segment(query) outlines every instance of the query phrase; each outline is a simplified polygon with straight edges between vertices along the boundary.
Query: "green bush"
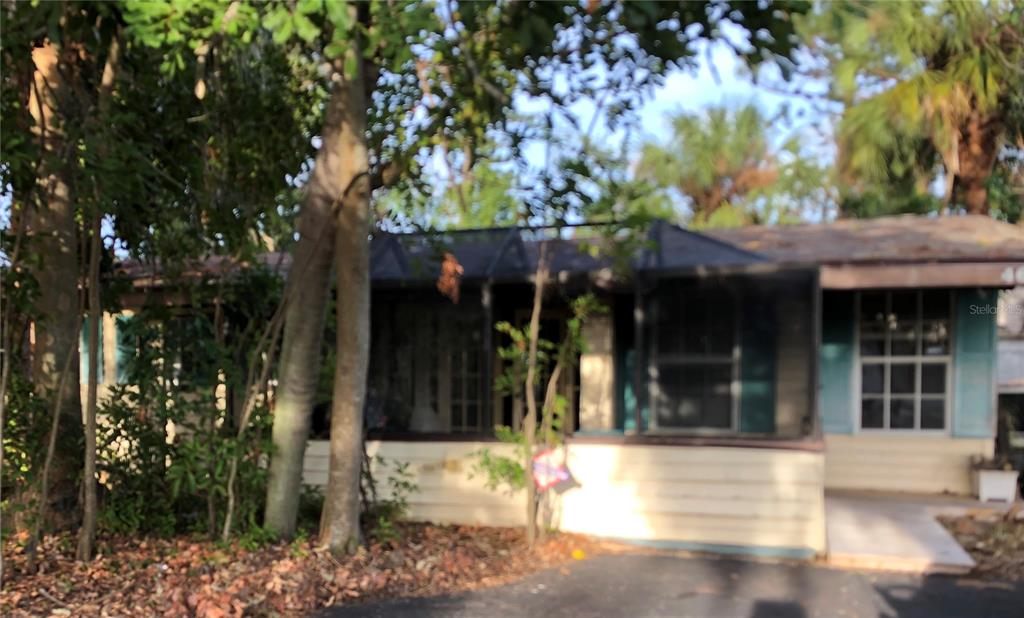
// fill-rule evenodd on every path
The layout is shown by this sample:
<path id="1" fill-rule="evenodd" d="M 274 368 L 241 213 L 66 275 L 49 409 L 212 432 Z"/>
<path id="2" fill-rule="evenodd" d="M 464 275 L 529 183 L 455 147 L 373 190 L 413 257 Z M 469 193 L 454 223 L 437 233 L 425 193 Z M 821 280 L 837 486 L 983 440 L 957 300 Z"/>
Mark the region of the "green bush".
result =
<path id="1" fill-rule="evenodd" d="M 239 361 L 255 362 L 238 350 L 245 350 L 254 333 L 221 331 L 214 316 L 201 310 L 182 315 L 160 307 L 146 309 L 120 324 L 123 348 L 131 350 L 119 375 L 125 383 L 118 386 L 102 402 L 98 416 L 98 466 L 103 489 L 99 523 L 108 532 L 170 534 L 177 532 L 206 532 L 212 536 L 220 533 L 226 515 L 230 462 L 238 460 L 232 530 L 243 536 L 259 537 L 266 484 L 266 459 L 271 451 L 269 410 L 263 404 L 257 405 L 239 437 L 237 407 L 229 398 L 217 398 L 231 388 L 238 398 L 244 394 L 245 372 L 239 369 Z M 191 307 L 204 307 L 202 295 L 192 299 Z M 245 326 L 242 315 L 235 322 Z"/>
<path id="2" fill-rule="evenodd" d="M 409 508 L 408 500 L 410 495 L 418 491 L 418 487 L 413 480 L 413 476 L 409 469 L 410 463 L 392 460 L 390 466 L 383 457 L 377 456 L 374 461 L 380 469 L 387 469 L 386 484 L 386 497 L 382 497 L 378 491 L 377 481 L 373 477 L 368 465 L 364 465 L 362 480 L 363 507 L 361 516 L 363 528 L 369 537 L 378 542 L 385 543 L 398 540 L 401 534 L 395 524 L 407 516 Z"/>
<path id="3" fill-rule="evenodd" d="M 9 377 L 3 432 L 3 459 L 0 495 L 4 496 L 0 506 L 0 533 L 6 537 L 14 528 L 15 523 L 29 523 L 34 515 L 35 496 L 34 491 L 38 486 L 38 472 L 42 467 L 47 447 L 47 441 L 52 413 L 45 399 L 39 396 L 31 383 L 13 370 Z"/>

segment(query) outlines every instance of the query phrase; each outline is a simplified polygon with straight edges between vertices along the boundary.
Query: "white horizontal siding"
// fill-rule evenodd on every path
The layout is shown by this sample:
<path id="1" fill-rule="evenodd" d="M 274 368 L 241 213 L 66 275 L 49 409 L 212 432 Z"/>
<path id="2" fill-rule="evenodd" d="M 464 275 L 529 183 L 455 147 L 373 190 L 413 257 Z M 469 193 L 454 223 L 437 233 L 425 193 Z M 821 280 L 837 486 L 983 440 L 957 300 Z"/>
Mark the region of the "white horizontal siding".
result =
<path id="1" fill-rule="evenodd" d="M 824 551 L 823 463 L 821 454 L 767 449 L 654 446 L 576 445 L 569 448 L 569 467 L 580 486 L 565 493 L 561 498 L 560 527 L 565 530 L 597 535 L 642 540 L 666 540 L 705 544 L 721 544 Z"/>
<path id="2" fill-rule="evenodd" d="M 991 456 L 994 446 L 991 439 L 968 439 L 937 435 L 913 435 L 860 433 L 853 435 L 830 434 L 825 436 L 826 448 L 825 459 L 826 487 L 832 489 L 851 489 L 929 493 L 942 493 L 969 494 L 973 492 L 969 458 L 974 455 Z"/>
<path id="3" fill-rule="evenodd" d="M 408 496 L 411 518 L 442 523 L 507 526 L 523 525 L 525 508 L 521 495 L 511 495 L 506 491 L 491 491 L 485 485 L 485 480 L 478 474 L 473 474 L 472 469 L 476 459 L 472 453 L 484 448 L 507 455 L 512 455 L 512 449 L 507 445 L 495 443 L 369 441 L 366 445 L 370 457 L 383 457 L 385 466 L 374 464 L 373 470 L 380 494 L 386 497 L 388 493 L 387 480 L 389 469 L 395 461 L 407 463 L 409 472 L 418 489 Z M 327 441 L 310 441 L 307 446 L 303 476 L 304 483 L 321 486 L 326 484 L 328 475 L 329 453 Z"/>
<path id="4" fill-rule="evenodd" d="M 568 465 L 579 485 L 559 496 L 554 506 L 555 524 L 563 530 L 623 539 L 733 545 L 823 552 L 825 543 L 823 489 L 824 467 L 822 454 L 783 450 L 703 447 L 592 445 L 570 445 Z M 491 443 L 369 441 L 368 452 L 391 461 L 406 461 L 419 489 L 409 497 L 411 517 L 435 522 L 492 525 L 523 525 L 524 495 L 486 489 L 482 477 L 470 478 L 474 461 L 473 452 L 485 447 L 511 455 L 509 446 Z M 327 476 L 327 442 L 313 441 L 307 449 L 304 477 L 307 483 L 325 484 Z M 386 466 L 374 472 L 381 486 L 386 476 Z"/>

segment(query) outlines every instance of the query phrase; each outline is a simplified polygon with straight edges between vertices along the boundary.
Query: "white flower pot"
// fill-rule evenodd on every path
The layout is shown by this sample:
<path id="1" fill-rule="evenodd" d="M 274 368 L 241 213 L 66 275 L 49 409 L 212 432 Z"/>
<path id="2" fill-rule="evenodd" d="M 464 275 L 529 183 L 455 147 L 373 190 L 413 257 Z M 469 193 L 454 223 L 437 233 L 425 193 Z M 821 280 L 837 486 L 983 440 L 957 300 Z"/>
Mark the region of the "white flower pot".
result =
<path id="1" fill-rule="evenodd" d="M 1015 500 L 1017 487 L 1018 471 L 990 470 L 983 469 L 977 470 L 978 480 L 979 500 L 983 502 L 994 501 L 1011 503 Z"/>

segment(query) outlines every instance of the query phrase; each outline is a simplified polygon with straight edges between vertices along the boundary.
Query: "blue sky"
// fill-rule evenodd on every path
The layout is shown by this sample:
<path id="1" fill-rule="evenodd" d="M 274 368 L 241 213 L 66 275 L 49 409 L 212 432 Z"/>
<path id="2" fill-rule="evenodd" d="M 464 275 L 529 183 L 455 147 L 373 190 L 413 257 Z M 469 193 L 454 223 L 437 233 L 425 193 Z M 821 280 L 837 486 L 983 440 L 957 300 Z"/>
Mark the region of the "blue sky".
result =
<path id="1" fill-rule="evenodd" d="M 747 66 L 724 41 L 694 43 L 695 55 L 695 66 L 684 70 L 674 70 L 667 75 L 664 84 L 655 90 L 650 98 L 639 112 L 643 138 L 655 139 L 666 134 L 670 126 L 667 117 L 676 112 L 696 112 L 714 106 L 739 106 L 751 103 L 758 106 L 767 117 L 784 116 L 776 126 L 776 137 L 796 131 L 807 133 L 808 139 L 815 138 L 830 140 L 827 115 L 802 96 L 785 94 L 781 90 L 790 88 L 784 85 L 777 68 L 771 65 L 762 66 L 757 83 Z M 595 106 L 593 101 L 583 101 L 574 106 L 572 110 L 586 128 L 593 118 Z M 544 105 L 521 96 L 516 102 L 518 110 L 525 112 L 541 111 Z M 798 79 L 795 83 L 805 91 L 823 92 L 826 84 Z M 620 139 L 621 135 L 609 135 L 606 130 L 604 137 L 608 139 Z M 831 152 L 822 152 L 822 158 L 831 159 Z M 727 36 L 735 38 L 730 28 L 725 28 Z"/>
<path id="2" fill-rule="evenodd" d="M 750 103 L 757 105 L 766 116 L 773 117 L 781 113 L 786 117 L 776 125 L 776 139 L 795 131 L 806 133 L 809 141 L 814 135 L 816 129 L 827 123 L 827 118 L 802 97 L 780 94 L 777 89 L 756 84 L 750 71 L 729 47 L 722 43 L 710 44 L 702 43 L 696 70 L 672 72 L 667 78 L 665 83 L 641 112 L 642 127 L 649 138 L 664 135 L 670 128 L 665 119 L 674 112 L 695 112 L 714 106 L 738 106 Z M 776 68 L 767 66 L 760 71 L 761 83 L 777 83 L 781 81 Z M 822 153 L 822 157 L 832 157 L 827 153 Z M 710 47 L 710 55 L 705 51 Z"/>
<path id="3" fill-rule="evenodd" d="M 652 92 L 638 113 L 638 123 L 628 135 L 625 130 L 610 131 L 602 117 L 598 119 L 591 138 L 597 143 L 617 151 L 628 138 L 629 159 L 634 159 L 642 142 L 666 140 L 671 133 L 670 116 L 680 112 L 695 113 L 716 106 L 737 107 L 749 104 L 756 105 L 766 117 L 773 119 L 769 138 L 778 145 L 794 135 L 799 135 L 806 154 L 828 164 L 834 160 L 835 150 L 831 130 L 831 114 L 823 110 L 821 99 L 813 103 L 801 95 L 787 94 L 795 85 L 805 92 L 824 92 L 827 85 L 821 82 L 798 81 L 788 85 L 783 82 L 777 67 L 768 64 L 761 68 L 756 80 L 744 61 L 724 42 L 709 43 L 705 41 L 696 44 L 695 66 L 686 69 L 675 70 L 667 75 L 663 84 Z M 584 100 L 571 107 L 580 127 L 587 128 L 593 122 L 596 106 L 592 100 Z M 547 145 L 537 142 L 527 148 L 527 159 L 532 167 L 543 168 Z M 517 109 L 525 113 L 545 111 L 547 104 L 543 101 L 521 97 L 516 100 Z M 571 138 L 572 131 L 566 122 L 564 132 Z"/>

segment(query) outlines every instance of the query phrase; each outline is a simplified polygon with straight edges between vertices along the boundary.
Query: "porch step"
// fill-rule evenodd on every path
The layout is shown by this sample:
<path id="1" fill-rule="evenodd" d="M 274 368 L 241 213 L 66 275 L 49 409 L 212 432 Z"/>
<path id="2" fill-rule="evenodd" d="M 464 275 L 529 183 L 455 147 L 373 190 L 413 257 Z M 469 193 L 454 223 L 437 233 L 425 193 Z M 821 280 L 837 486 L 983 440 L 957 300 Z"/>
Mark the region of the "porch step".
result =
<path id="1" fill-rule="evenodd" d="M 935 511 L 927 505 L 914 502 L 912 498 L 894 499 L 882 499 L 876 496 L 826 495 L 826 521 L 829 564 L 839 568 L 897 571 L 902 572 L 963 574 L 973 570 L 975 563 L 972 558 L 942 526 L 935 518 Z"/>
<path id="2" fill-rule="evenodd" d="M 846 554 L 829 552 L 828 559 L 828 564 L 836 568 L 858 570 L 871 570 L 920 574 L 942 574 L 961 575 L 969 573 L 975 567 L 975 562 L 965 553 L 965 559 L 946 559 L 940 563 L 926 558 L 896 557 L 892 556 L 872 555 L 862 553 Z"/>

